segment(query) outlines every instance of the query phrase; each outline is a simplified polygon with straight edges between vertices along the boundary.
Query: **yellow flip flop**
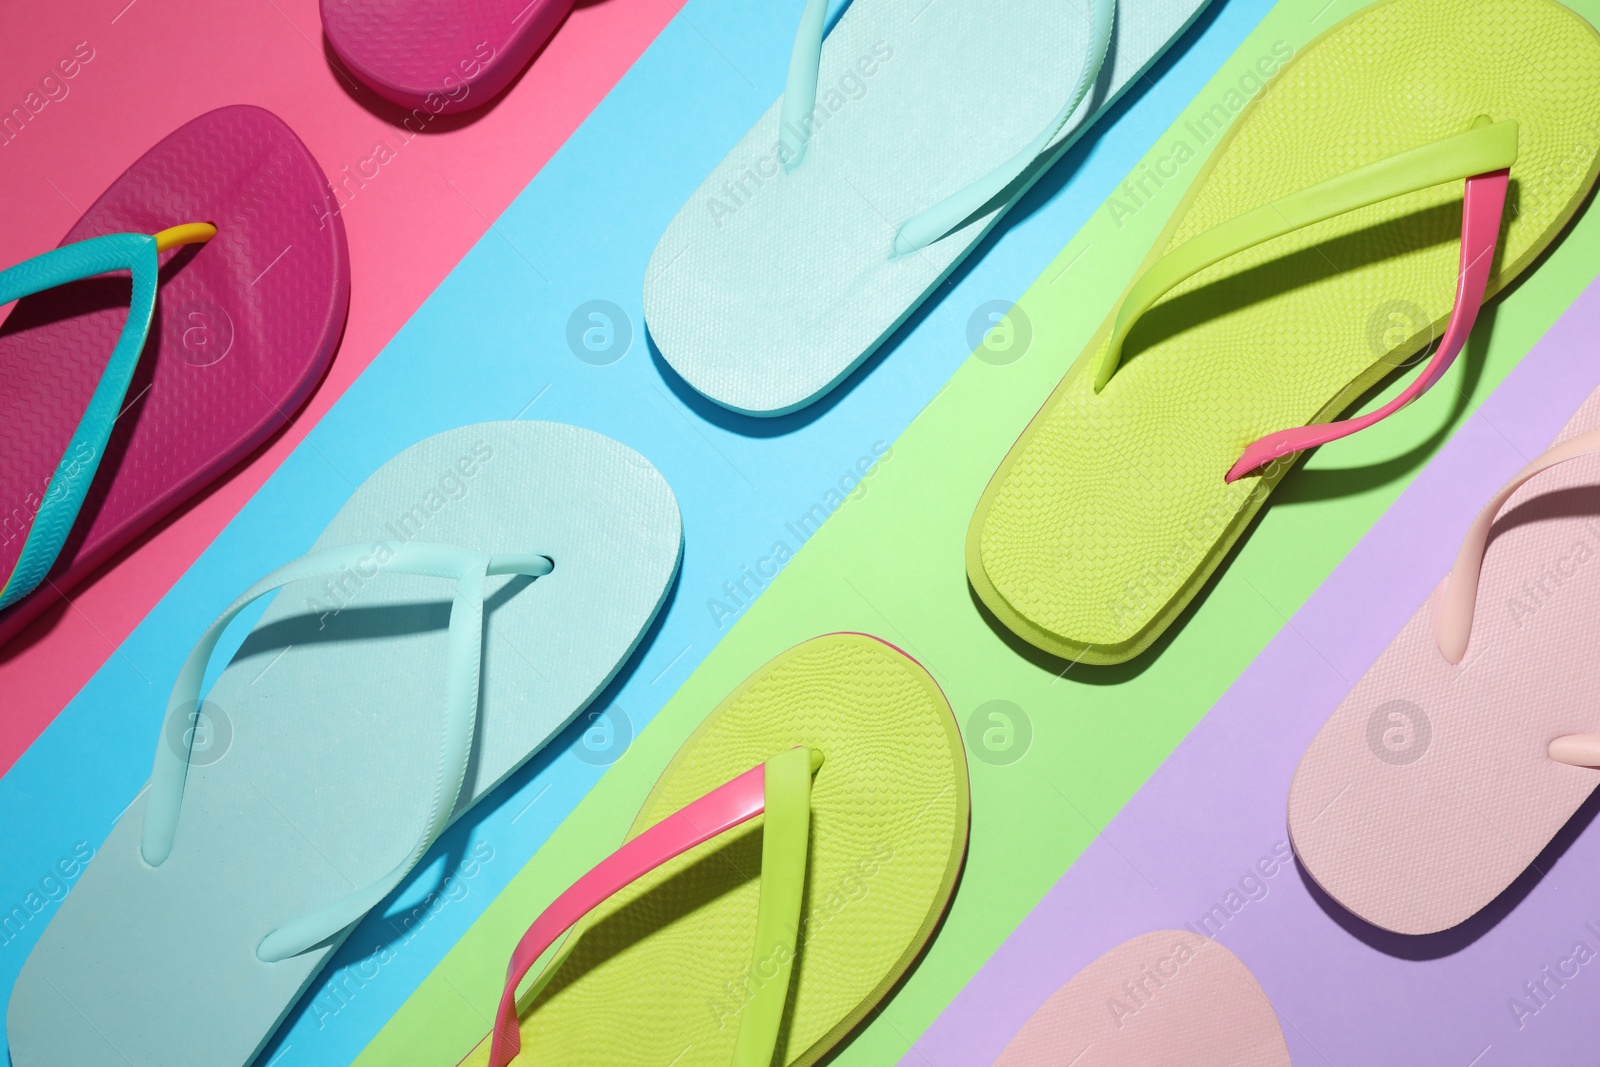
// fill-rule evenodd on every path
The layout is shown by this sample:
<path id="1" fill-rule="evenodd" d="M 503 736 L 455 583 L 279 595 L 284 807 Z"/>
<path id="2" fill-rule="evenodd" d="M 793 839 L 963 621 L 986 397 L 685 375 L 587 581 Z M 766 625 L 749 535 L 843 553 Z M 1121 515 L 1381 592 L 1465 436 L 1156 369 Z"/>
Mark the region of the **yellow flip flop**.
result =
<path id="1" fill-rule="evenodd" d="M 493 1032 L 467 1056 L 464 1065 L 660 1064 L 753 1067 L 813 1065 L 837 1045 L 892 991 L 932 937 L 954 891 L 969 836 L 969 796 L 964 748 L 949 705 L 928 672 L 898 649 L 866 634 L 832 634 L 807 641 L 769 662 L 725 699 L 683 746 L 652 790 L 622 846 L 548 905 L 518 945 L 483 963 L 497 969 L 512 957 Z M 549 963 L 519 997 L 523 978 L 569 928 Z M 426 1025 L 430 1012 L 420 1004 L 404 1025 Z M 459 996 L 437 1010 L 461 1010 Z"/>
<path id="2" fill-rule="evenodd" d="M 1600 37 L 1585 20 L 1552 0 L 1384 0 L 1335 25 L 1299 53 L 1247 107 L 1214 152 L 1118 305 L 1005 458 L 983 495 L 970 524 L 965 557 L 972 588 L 1002 623 L 1027 641 L 1057 656 L 1098 664 L 1123 662 L 1147 649 L 1203 587 L 1301 451 L 1359 430 L 1402 407 L 1439 379 L 1464 344 L 1480 305 L 1531 266 L 1579 209 L 1600 167 L 1590 128 L 1600 109 Z M 1401 395 L 1378 411 L 1339 423 L 1334 418 L 1438 339 L 1433 359 Z M 1387 309 L 1400 309 L 1415 331 L 1386 351 L 1367 334 Z"/>

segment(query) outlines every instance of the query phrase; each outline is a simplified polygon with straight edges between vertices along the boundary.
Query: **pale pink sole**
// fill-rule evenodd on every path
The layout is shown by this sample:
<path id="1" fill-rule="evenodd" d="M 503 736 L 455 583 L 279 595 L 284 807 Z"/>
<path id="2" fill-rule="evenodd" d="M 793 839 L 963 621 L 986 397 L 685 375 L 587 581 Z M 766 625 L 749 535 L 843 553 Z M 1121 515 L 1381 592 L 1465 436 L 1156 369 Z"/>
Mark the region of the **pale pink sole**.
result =
<path id="1" fill-rule="evenodd" d="M 1129 940 L 1096 959 L 1056 992 L 1038 1010 L 996 1060 L 996 1067 L 1267 1067 L 1288 1067 L 1290 1059 L 1274 1010 L 1249 970 L 1221 944 L 1184 931 L 1157 931 Z"/>
<path id="2" fill-rule="evenodd" d="M 1512 496 L 1492 526 L 1476 600 L 1477 608 L 1464 658 L 1454 667 L 1441 654 L 1434 618 L 1437 589 L 1335 711 L 1304 754 L 1290 789 L 1288 816 L 1292 842 L 1305 869 L 1334 900 L 1369 923 L 1401 934 L 1429 934 L 1453 927 L 1483 909 L 1515 881 L 1600 783 L 1600 771 L 1554 762 L 1548 747 L 1559 736 L 1600 732 L 1600 457 L 1586 455 L 1539 474 Z M 1587 400 L 1557 440 L 1600 427 L 1600 393 Z"/>

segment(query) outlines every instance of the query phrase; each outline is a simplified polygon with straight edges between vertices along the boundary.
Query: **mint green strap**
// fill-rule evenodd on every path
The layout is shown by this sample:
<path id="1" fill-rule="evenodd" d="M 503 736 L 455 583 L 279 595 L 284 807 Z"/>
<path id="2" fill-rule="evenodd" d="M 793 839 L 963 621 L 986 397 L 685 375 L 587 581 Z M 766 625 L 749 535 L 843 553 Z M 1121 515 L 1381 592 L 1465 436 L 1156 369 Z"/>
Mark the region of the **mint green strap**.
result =
<path id="1" fill-rule="evenodd" d="M 412 543 L 393 547 L 386 544 L 355 545 L 318 552 L 284 565 L 248 589 L 205 631 L 180 670 L 169 701 L 152 772 L 141 840 L 141 855 L 153 868 L 165 862 L 174 845 L 189 762 L 167 739 L 186 735 L 187 718 L 197 706 L 207 665 L 226 627 L 253 601 L 292 582 L 339 575 L 347 569 L 360 574 L 387 572 L 436 577 L 458 583 L 449 619 L 446 683 L 444 746 L 431 790 L 430 811 L 422 834 L 406 858 L 385 876 L 306 916 L 270 932 L 257 948 L 258 958 L 270 963 L 296 955 L 348 926 L 385 898 L 412 868 L 443 829 L 459 797 L 473 741 L 478 704 L 484 586 L 487 575 L 525 574 L 536 578 L 551 572 L 552 562 L 544 556 L 524 554 L 493 557 L 446 545 Z"/>
<path id="2" fill-rule="evenodd" d="M 1437 185 L 1510 168 L 1518 156 L 1518 124 L 1513 119 L 1496 122 L 1480 117 L 1470 130 L 1357 169 L 1266 204 L 1199 234 L 1152 264 L 1132 286 L 1119 309 L 1111 336 L 1095 367 L 1094 392 L 1101 391 L 1117 371 L 1125 341 L 1135 322 L 1170 290 L 1205 269 L 1233 255 L 1283 235 L 1354 210 Z"/>
<path id="3" fill-rule="evenodd" d="M 892 257 L 908 255 L 932 243 L 961 226 L 997 197 L 1046 151 L 1073 115 L 1098 79 L 1108 53 L 1116 5 L 1115 0 L 1092 0 L 1090 40 L 1078 82 L 1068 100 L 1043 131 L 1003 164 L 905 222 L 894 238 Z"/>
<path id="4" fill-rule="evenodd" d="M 0 305 L 76 280 L 125 269 L 132 275 L 132 300 L 122 330 L 74 433 L 48 483 L 15 566 L 0 590 L 0 610 L 32 592 L 45 578 L 58 557 L 85 500 L 145 343 L 152 319 L 158 281 L 157 239 L 147 234 L 120 233 L 75 242 L 0 271 Z"/>
<path id="5" fill-rule="evenodd" d="M 908 220 L 899 228 L 894 239 L 891 258 L 911 254 L 960 227 L 1003 192 L 1050 147 L 1095 84 L 1108 54 L 1117 0 L 1092 0 L 1090 39 L 1077 83 L 1065 104 L 1040 134 L 1001 165 Z M 792 51 L 780 117 L 780 161 L 787 174 L 801 164 L 814 127 L 815 99 L 828 0 L 807 0 Z"/>
<path id="6" fill-rule="evenodd" d="M 765 774 L 761 885 L 747 1001 L 741 1018 L 732 1067 L 768 1067 L 772 1062 L 788 994 L 806 880 L 812 776 L 822 763 L 822 752 L 796 747 L 767 760 Z"/>
<path id="7" fill-rule="evenodd" d="M 803 161 L 813 128 L 815 101 L 825 21 L 828 4 L 827 0 L 807 0 L 792 49 L 781 110 L 780 127 L 780 162 L 785 172 L 791 172 Z"/>

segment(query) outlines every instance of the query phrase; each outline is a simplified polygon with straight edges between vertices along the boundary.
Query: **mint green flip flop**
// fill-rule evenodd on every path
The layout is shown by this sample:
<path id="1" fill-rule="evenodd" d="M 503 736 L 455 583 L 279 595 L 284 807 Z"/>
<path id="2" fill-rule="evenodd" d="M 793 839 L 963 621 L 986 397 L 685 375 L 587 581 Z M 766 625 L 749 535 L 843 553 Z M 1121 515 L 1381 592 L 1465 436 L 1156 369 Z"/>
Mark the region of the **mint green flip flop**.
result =
<path id="1" fill-rule="evenodd" d="M 1194 20 L 1208 0 L 938 0 L 855 0 L 824 39 L 826 0 L 807 0 L 782 96 L 711 173 L 674 218 L 654 251 L 644 283 L 645 320 L 664 358 L 690 385 L 717 403 L 746 414 L 776 416 L 801 408 L 831 390 L 891 334 L 1049 167 Z"/>
<path id="2" fill-rule="evenodd" d="M 355 492 L 307 554 L 254 584 L 205 632 L 178 675 L 165 715 L 150 782 L 125 811 L 29 956 L 9 1002 L 7 1025 L 14 1067 L 121 1063 L 226 1067 L 248 1064 L 356 922 L 395 889 L 445 827 L 540 749 L 608 684 L 653 620 L 676 573 L 683 543 L 678 505 L 663 477 L 637 453 L 594 432 L 554 423 L 508 422 L 467 426 L 426 439 L 383 465 Z M 227 625 L 253 602 L 281 590 L 202 701 L 202 678 Z"/>

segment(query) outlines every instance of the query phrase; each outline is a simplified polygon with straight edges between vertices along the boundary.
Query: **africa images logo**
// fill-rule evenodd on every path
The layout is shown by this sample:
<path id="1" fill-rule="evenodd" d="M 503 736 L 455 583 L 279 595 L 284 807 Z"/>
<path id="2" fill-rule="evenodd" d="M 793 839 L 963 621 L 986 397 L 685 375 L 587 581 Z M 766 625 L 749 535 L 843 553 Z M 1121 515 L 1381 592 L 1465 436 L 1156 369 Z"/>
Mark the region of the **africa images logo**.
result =
<path id="1" fill-rule="evenodd" d="M 894 48 L 886 41 L 879 40 L 830 85 L 818 87 L 813 111 L 802 119 L 798 129 L 791 125 L 788 130 L 802 145 L 807 144 L 824 129 L 828 122 L 845 108 L 849 102 L 863 100 L 869 91 L 869 83 L 895 56 Z M 759 189 L 780 176 L 790 159 L 790 148 L 776 141 L 734 176 L 724 181 L 718 193 L 708 196 L 705 204 L 719 229 L 724 219 L 749 203 Z"/>
<path id="2" fill-rule="evenodd" d="M 1402 766 L 1416 762 L 1426 753 L 1431 741 L 1431 723 L 1421 707 L 1409 700 L 1397 699 L 1385 703 L 1375 708 L 1368 719 L 1366 734 L 1369 750 L 1380 760 L 1391 765 Z"/>
<path id="3" fill-rule="evenodd" d="M 1148 204 L 1167 183 L 1175 179 L 1186 164 L 1200 154 L 1198 150 L 1218 140 L 1253 97 L 1262 91 L 1295 54 L 1294 47 L 1281 39 L 1271 46 L 1270 54 L 1261 56 L 1207 108 L 1183 123 L 1181 134 L 1168 144 L 1164 153 L 1140 164 L 1136 170 L 1106 202 L 1105 208 L 1118 229 L 1122 228 L 1124 221 Z"/>
<path id="4" fill-rule="evenodd" d="M 736 576 L 724 582 L 717 596 L 708 597 L 706 605 L 712 621 L 719 629 L 747 608 L 811 536 L 820 529 L 824 521 L 850 501 L 864 497 L 868 491 L 868 482 L 893 455 L 893 447 L 881 439 L 872 445 L 869 452 L 858 457 L 823 494 L 822 498 L 795 519 L 784 523 L 783 535 L 774 542 L 768 552 L 753 563 L 742 564 Z"/>
<path id="5" fill-rule="evenodd" d="M 384 526 L 384 531 L 391 539 L 374 542 L 372 550 L 355 563 L 341 566 L 338 575 L 324 580 L 319 596 L 305 597 L 305 610 L 319 617 L 319 629 L 353 602 L 368 583 L 377 577 L 383 567 L 394 558 L 394 546 L 407 544 L 418 539 L 434 518 L 453 503 L 465 498 L 469 493 L 472 481 L 495 457 L 494 448 L 481 439 L 445 470 L 431 488 Z"/>

